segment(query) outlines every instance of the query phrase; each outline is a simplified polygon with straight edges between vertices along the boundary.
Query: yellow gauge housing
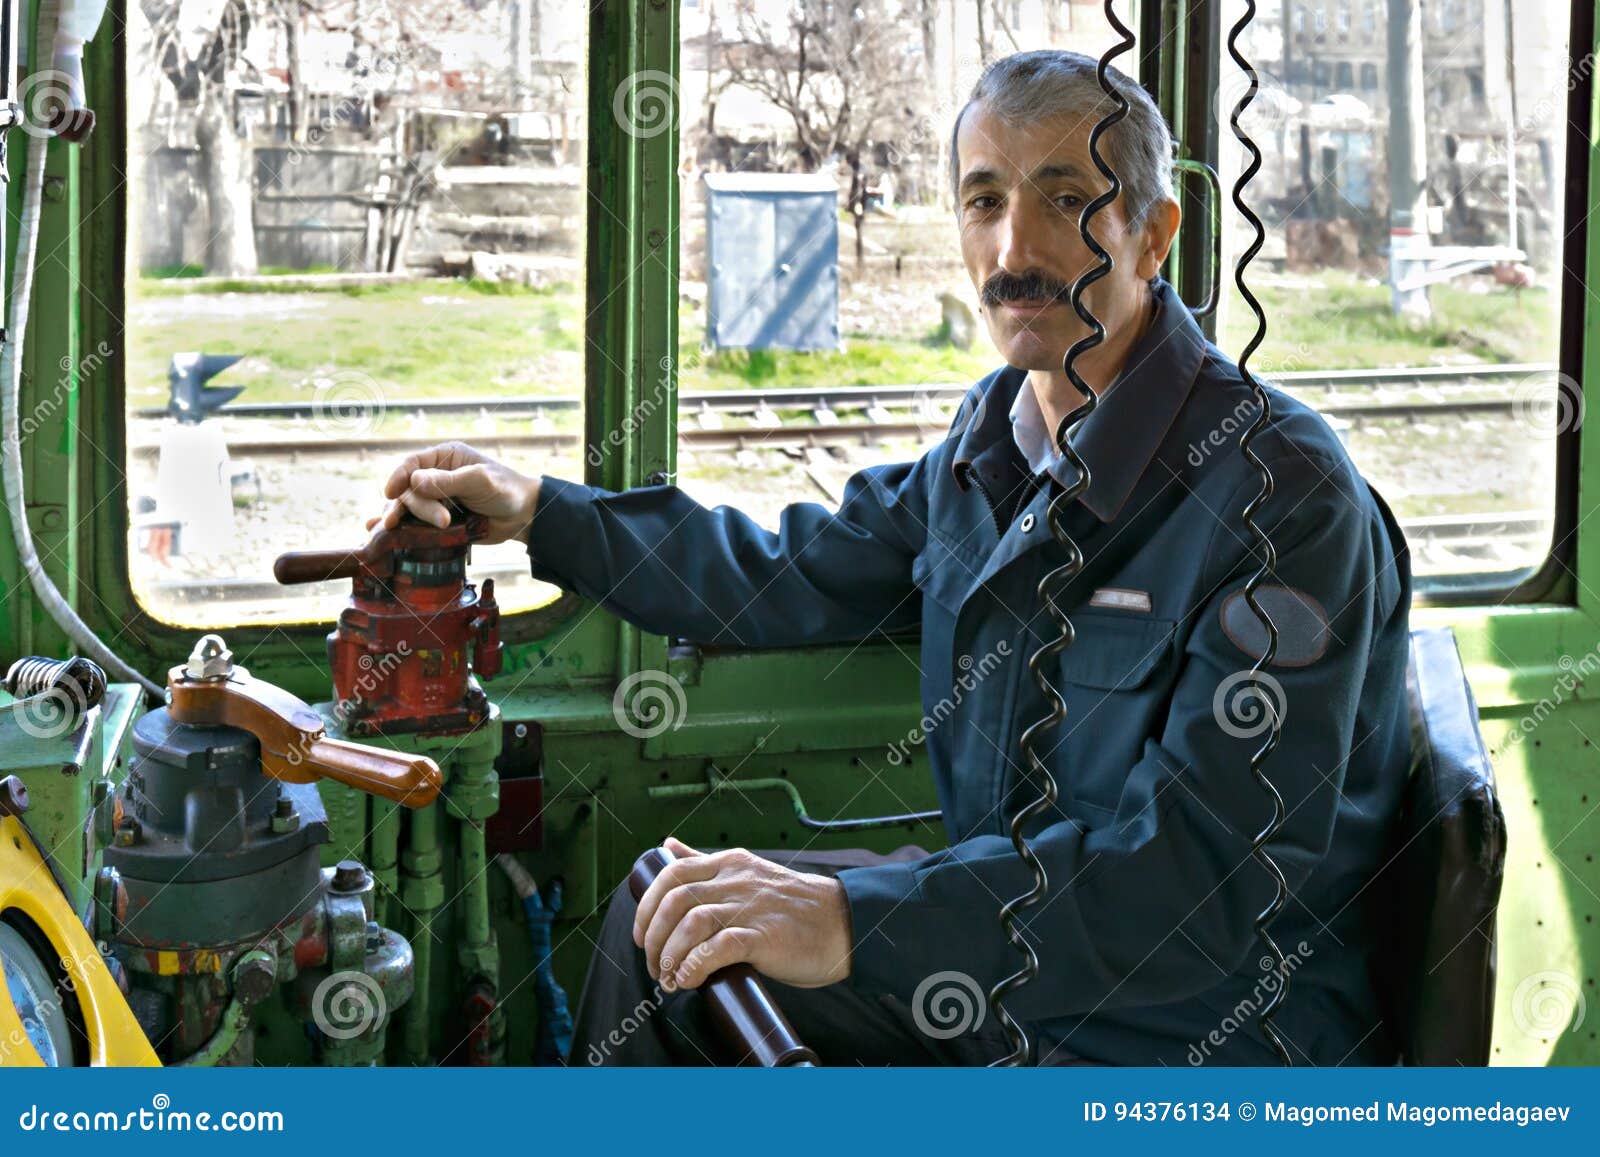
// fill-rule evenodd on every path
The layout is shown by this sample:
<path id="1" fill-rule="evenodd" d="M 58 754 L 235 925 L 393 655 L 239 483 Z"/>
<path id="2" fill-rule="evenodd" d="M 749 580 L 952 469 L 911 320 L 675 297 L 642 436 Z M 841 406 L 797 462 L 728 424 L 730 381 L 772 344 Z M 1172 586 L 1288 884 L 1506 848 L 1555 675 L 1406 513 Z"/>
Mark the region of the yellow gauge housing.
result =
<path id="1" fill-rule="evenodd" d="M 91 1066 L 160 1066 L 158 1059 L 90 937 L 60 891 L 49 868 L 26 829 L 16 817 L 0 816 L 0 914 L 12 909 L 27 916 L 48 938 L 77 998 L 88 1037 L 88 1061 Z M 0 1066 L 39 1067 L 44 1063 L 28 1038 L 0 970 Z"/>

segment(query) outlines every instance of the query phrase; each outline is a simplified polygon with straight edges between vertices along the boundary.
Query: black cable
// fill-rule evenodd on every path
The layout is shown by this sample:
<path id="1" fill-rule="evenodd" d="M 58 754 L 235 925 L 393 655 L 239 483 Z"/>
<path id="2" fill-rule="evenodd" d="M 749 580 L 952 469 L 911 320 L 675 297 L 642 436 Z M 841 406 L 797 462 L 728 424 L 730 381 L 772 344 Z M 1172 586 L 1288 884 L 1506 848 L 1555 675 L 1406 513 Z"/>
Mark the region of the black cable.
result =
<path id="1" fill-rule="evenodd" d="M 1249 672 L 1248 684 L 1270 720 L 1266 740 L 1252 756 L 1250 770 L 1272 803 L 1272 817 L 1252 841 L 1252 857 L 1266 870 L 1276 886 L 1273 900 L 1256 916 L 1255 931 L 1268 953 L 1277 982 L 1259 1015 L 1260 1027 L 1285 1067 L 1293 1063 L 1273 1019 L 1286 997 L 1289 977 L 1285 955 L 1270 933 L 1269 926 L 1287 903 L 1288 889 L 1285 876 L 1268 851 L 1268 845 L 1280 832 L 1286 815 L 1283 797 L 1261 767 L 1280 742 L 1283 716 L 1273 695 L 1262 689 L 1261 671 L 1275 658 L 1279 632 L 1255 597 L 1266 576 L 1275 572 L 1278 556 L 1269 538 L 1253 518 L 1274 492 L 1271 472 L 1250 445 L 1271 420 L 1270 400 L 1262 384 L 1249 369 L 1248 362 L 1265 340 L 1267 327 L 1265 311 L 1246 283 L 1246 269 L 1265 245 L 1264 224 L 1244 200 L 1244 190 L 1262 167 L 1262 153 L 1241 125 L 1241 119 L 1259 91 L 1259 74 L 1237 45 L 1256 14 L 1256 0 L 1245 0 L 1245 10 L 1231 29 L 1227 41 L 1228 53 L 1249 79 L 1249 86 L 1229 117 L 1230 129 L 1251 158 L 1233 186 L 1233 203 L 1253 230 L 1252 241 L 1236 264 L 1236 285 L 1256 318 L 1256 329 L 1237 362 L 1242 377 L 1254 392 L 1260 412 L 1241 438 L 1240 449 L 1261 478 L 1261 489 L 1243 511 L 1243 521 L 1260 548 L 1262 563 L 1243 588 L 1246 603 L 1268 630 L 1267 648 Z"/>
<path id="2" fill-rule="evenodd" d="M 1023 961 L 1019 969 L 999 982 L 988 994 L 988 1004 L 1013 1049 L 995 1065 L 1014 1066 L 1035 1064 L 1035 1048 L 1024 1027 L 1003 1007 L 1006 996 L 1038 977 L 1038 956 L 1017 925 L 1017 914 L 1040 903 L 1048 891 L 1047 871 L 1023 836 L 1029 821 L 1055 807 L 1059 787 L 1036 749 L 1040 737 L 1066 719 L 1065 701 L 1053 685 L 1047 666 L 1075 642 L 1075 629 L 1059 601 L 1083 566 L 1083 554 L 1066 529 L 1066 512 L 1090 486 L 1089 468 L 1071 445 L 1071 434 L 1090 416 L 1099 401 L 1095 391 L 1077 370 L 1077 360 L 1106 341 L 1106 329 L 1083 302 L 1086 289 L 1113 273 L 1114 259 L 1089 231 L 1092 218 L 1119 198 L 1123 185 L 1098 148 L 1105 133 L 1126 118 L 1132 105 L 1109 77 L 1110 62 L 1136 45 L 1133 33 L 1117 18 L 1113 0 L 1104 0 L 1106 18 L 1122 39 L 1102 55 L 1097 70 L 1098 83 L 1116 107 L 1092 128 L 1088 150 L 1097 169 L 1110 183 L 1108 189 L 1084 206 L 1079 222 L 1080 233 L 1099 263 L 1074 281 L 1070 301 L 1076 313 L 1091 332 L 1068 348 L 1062 368 L 1085 401 L 1062 419 L 1054 435 L 1059 451 L 1075 471 L 1076 481 L 1053 495 L 1045 516 L 1051 533 L 1068 557 L 1064 563 L 1043 576 L 1037 594 L 1061 632 L 1030 655 L 1028 665 L 1033 678 L 1051 705 L 1048 713 L 1023 731 L 1019 743 L 1026 764 L 1040 790 L 1039 796 L 1018 810 L 1008 829 L 1015 851 L 1033 876 L 1033 888 L 1003 905 L 999 916 L 1006 936 Z"/>

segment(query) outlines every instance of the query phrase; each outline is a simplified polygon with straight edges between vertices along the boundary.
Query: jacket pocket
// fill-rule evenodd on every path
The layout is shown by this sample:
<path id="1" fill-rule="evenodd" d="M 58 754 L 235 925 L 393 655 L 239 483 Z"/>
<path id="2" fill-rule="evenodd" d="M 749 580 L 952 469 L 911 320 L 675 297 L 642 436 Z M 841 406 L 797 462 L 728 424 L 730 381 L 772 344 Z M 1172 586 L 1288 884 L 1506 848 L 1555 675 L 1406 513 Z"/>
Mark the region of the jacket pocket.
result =
<path id="1" fill-rule="evenodd" d="M 1057 658 L 1055 687 L 1064 700 L 1066 716 L 1057 728 L 1045 733 L 1044 745 L 1050 752 L 1048 763 L 1062 791 L 1064 814 L 1093 824 L 1106 822 L 1118 811 L 1130 773 L 1145 753 L 1146 740 L 1159 737 L 1166 724 L 1177 667 L 1176 621 L 1079 610 L 1070 615 L 1077 634 L 1073 644 Z M 1026 726 L 1048 711 L 1048 703 L 1029 677 L 1023 681 L 1031 691 L 1021 725 Z"/>
<path id="2" fill-rule="evenodd" d="M 1076 633 L 1073 644 L 1058 656 L 1058 669 L 1064 681 L 1085 687 L 1108 691 L 1136 690 L 1146 685 L 1157 671 L 1170 664 L 1177 624 L 1175 620 L 1079 611 L 1069 614 Z"/>

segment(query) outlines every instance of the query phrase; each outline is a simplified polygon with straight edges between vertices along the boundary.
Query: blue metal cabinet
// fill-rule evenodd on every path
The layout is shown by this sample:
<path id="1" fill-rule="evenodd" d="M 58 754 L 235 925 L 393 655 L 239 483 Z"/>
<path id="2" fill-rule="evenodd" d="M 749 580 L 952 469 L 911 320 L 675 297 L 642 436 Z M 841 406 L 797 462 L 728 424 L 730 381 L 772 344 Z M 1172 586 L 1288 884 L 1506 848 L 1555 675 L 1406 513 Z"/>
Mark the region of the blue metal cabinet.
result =
<path id="1" fill-rule="evenodd" d="M 838 190 L 832 176 L 764 174 L 707 174 L 707 343 L 717 348 L 818 350 L 839 348 L 838 299 Z"/>

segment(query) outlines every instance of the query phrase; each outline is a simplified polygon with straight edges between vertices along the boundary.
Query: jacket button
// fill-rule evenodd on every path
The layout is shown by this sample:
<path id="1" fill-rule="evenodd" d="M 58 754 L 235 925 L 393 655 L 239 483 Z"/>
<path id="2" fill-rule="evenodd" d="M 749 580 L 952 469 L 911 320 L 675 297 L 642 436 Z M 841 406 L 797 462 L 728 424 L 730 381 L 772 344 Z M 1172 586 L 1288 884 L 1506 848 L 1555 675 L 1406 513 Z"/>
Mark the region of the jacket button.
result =
<path id="1" fill-rule="evenodd" d="M 1033 528 L 1035 524 L 1035 516 L 1031 513 L 1027 513 L 1021 520 L 1019 528 L 1021 532 L 1025 534 L 1030 532 Z"/>

